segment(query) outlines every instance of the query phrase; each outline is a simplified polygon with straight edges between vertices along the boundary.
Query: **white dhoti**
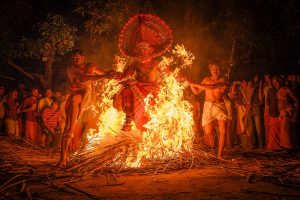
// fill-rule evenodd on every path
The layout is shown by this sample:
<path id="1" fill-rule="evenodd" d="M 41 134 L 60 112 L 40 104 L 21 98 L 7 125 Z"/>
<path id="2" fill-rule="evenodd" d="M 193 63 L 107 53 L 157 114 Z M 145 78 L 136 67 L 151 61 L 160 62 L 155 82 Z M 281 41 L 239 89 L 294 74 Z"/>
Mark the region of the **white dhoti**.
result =
<path id="1" fill-rule="evenodd" d="M 215 120 L 222 120 L 227 121 L 228 119 L 227 110 L 224 102 L 211 102 L 205 101 L 204 103 L 202 119 L 202 126 L 204 126 L 214 121 Z"/>

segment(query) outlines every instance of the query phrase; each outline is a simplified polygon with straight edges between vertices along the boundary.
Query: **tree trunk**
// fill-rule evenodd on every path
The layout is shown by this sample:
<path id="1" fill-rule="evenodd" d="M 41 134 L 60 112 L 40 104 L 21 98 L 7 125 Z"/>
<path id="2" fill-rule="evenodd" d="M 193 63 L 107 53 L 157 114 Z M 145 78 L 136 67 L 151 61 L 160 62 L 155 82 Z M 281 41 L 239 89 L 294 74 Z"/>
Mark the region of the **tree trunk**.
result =
<path id="1" fill-rule="evenodd" d="M 52 67 L 53 63 L 53 59 L 52 57 L 48 57 L 47 61 L 45 63 L 45 83 L 47 88 L 52 88 L 52 84 L 53 80 L 52 82 L 53 71 Z"/>

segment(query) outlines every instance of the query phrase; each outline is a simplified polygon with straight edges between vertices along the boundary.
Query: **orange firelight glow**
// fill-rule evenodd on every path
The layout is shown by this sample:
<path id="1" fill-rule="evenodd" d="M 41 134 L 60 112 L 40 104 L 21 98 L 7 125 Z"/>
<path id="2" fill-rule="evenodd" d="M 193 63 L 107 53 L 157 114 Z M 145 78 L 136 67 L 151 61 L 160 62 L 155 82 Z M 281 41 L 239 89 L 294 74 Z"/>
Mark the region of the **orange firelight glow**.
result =
<path id="1" fill-rule="evenodd" d="M 184 89 L 188 86 L 186 82 L 178 81 L 178 78 L 180 69 L 190 66 L 195 58 L 194 55 L 186 50 L 183 45 L 176 45 L 172 53 L 172 57 L 163 57 L 161 62 L 158 66 L 160 70 L 163 83 L 156 98 L 151 93 L 144 99 L 145 105 L 145 113 L 149 116 L 149 120 L 144 126 L 146 130 L 141 132 L 134 128 L 129 134 L 137 136 L 139 143 L 136 149 L 129 153 L 124 165 L 129 168 L 134 168 L 139 167 L 143 164 L 143 159 L 149 159 L 162 160 L 175 158 L 180 153 L 187 151 L 191 151 L 194 138 L 192 106 L 184 97 Z M 88 137 L 89 143 L 86 147 L 87 150 L 92 150 L 94 144 L 105 145 L 112 144 L 120 138 L 129 133 L 124 133 L 121 128 L 125 119 L 125 114 L 116 110 L 113 106 L 113 97 L 124 87 L 119 83 L 125 80 L 118 81 L 113 79 L 98 83 L 95 88 L 98 88 L 97 97 L 97 103 L 93 108 L 98 117 L 97 126 L 97 130 L 93 129 L 89 129 Z M 115 60 L 115 71 L 122 72 L 127 62 L 126 58 L 117 56 Z M 176 68 L 172 73 L 165 73 L 166 69 L 179 60 L 181 61 L 181 66 Z M 135 80 L 135 76 L 125 78 Z"/>

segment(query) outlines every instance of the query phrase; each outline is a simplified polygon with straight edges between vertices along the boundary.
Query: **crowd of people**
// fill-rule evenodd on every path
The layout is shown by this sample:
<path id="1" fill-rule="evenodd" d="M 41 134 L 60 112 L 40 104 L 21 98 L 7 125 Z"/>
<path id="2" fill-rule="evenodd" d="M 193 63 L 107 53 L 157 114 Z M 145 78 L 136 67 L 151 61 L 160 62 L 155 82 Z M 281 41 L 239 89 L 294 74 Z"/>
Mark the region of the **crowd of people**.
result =
<path id="1" fill-rule="evenodd" d="M 47 147 L 60 148 L 60 140 L 65 121 L 65 116 L 64 107 L 67 97 L 59 91 L 53 92 L 51 88 L 46 88 L 43 96 L 39 91 L 39 88 L 33 87 L 31 90 L 30 94 L 28 94 L 23 84 L 20 84 L 17 89 L 11 88 L 0 87 L 0 126 L 1 132 L 5 132 L 10 136 L 20 137 L 24 138 L 29 142 L 33 144 L 39 145 L 42 147 Z"/>
<path id="2" fill-rule="evenodd" d="M 300 84 L 300 77 L 296 75 L 285 76 L 287 77 L 266 74 L 261 81 L 257 75 L 252 79 L 247 80 L 233 81 L 227 89 L 223 97 L 226 110 L 226 115 L 222 116 L 227 123 L 225 141 L 227 148 L 240 147 L 244 149 L 264 149 L 273 151 L 284 150 L 292 151 L 298 149 L 300 142 L 298 114 L 298 100 Z M 60 142 L 65 123 L 66 116 L 64 107 L 68 96 L 59 91 L 54 92 L 48 88 L 44 90 L 44 95 L 41 95 L 38 88 L 33 87 L 29 96 L 23 86 L 16 89 L 7 89 L 3 86 L 0 86 L 0 128 L 10 136 L 22 137 L 34 144 L 56 148 L 60 148 Z M 196 135 L 204 131 L 204 140 L 211 146 L 217 145 L 219 141 L 216 139 L 223 128 L 218 128 L 213 134 L 211 128 L 204 128 L 208 123 L 207 116 L 203 116 L 207 110 L 207 100 L 204 104 L 198 97 L 198 91 L 195 95 L 189 95 L 191 103 L 194 105 L 194 113 L 195 129 Z M 212 120 L 211 123 L 214 127 L 224 126 Z M 208 110 L 212 112 L 215 111 L 210 108 Z M 216 114 L 221 115 L 218 110 Z"/>
<path id="3" fill-rule="evenodd" d="M 195 132 L 200 132 L 203 125 L 204 133 L 204 140 L 208 145 L 213 147 L 222 142 L 229 148 L 255 149 L 259 149 L 271 151 L 298 151 L 300 142 L 300 133 L 298 115 L 298 104 L 300 84 L 300 75 L 294 75 L 284 76 L 265 74 L 261 81 L 257 75 L 248 80 L 235 80 L 228 86 L 224 86 L 224 93 L 222 103 L 205 99 L 202 114 L 202 120 L 200 114 L 194 114 L 195 128 Z M 210 126 L 207 129 L 206 111 L 215 115 L 215 121 L 211 123 L 214 127 L 219 127 L 212 134 Z M 196 113 L 199 113 L 199 104 L 201 105 L 201 98 L 191 98 Z M 193 88 L 197 87 L 203 90 L 207 93 L 206 86 L 190 83 L 192 91 L 198 96 L 198 92 Z M 223 118 L 227 122 L 226 131 L 226 135 L 222 136 L 221 130 L 224 130 L 223 125 L 215 122 Z M 226 117 L 221 109 L 223 102 L 226 109 Z M 208 107 L 208 101 L 217 107 Z M 219 141 L 215 139 L 219 137 Z"/>

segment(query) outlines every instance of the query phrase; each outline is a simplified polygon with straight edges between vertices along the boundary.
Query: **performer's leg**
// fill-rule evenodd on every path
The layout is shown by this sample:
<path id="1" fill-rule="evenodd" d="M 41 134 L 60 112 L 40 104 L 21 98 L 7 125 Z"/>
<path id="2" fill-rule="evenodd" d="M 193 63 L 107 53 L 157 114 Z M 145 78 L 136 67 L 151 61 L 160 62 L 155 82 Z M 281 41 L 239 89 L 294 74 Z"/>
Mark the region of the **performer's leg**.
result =
<path id="1" fill-rule="evenodd" d="M 68 115 L 70 115 L 70 122 L 67 134 L 68 134 L 72 135 L 77 121 L 78 120 L 79 108 L 80 110 L 79 105 L 80 104 L 82 100 L 82 96 L 80 95 L 75 95 L 72 99 L 71 105 L 69 106 L 71 106 L 71 110 L 73 110 L 69 113 L 65 113 Z"/>
<path id="2" fill-rule="evenodd" d="M 218 120 L 219 128 L 220 135 L 219 136 L 219 141 L 218 156 L 219 159 L 222 159 L 222 155 L 224 148 L 226 140 L 226 125 L 227 121 L 223 120 Z"/>
<path id="3" fill-rule="evenodd" d="M 123 126 L 122 130 L 125 131 L 131 131 L 131 124 L 133 116 L 133 94 L 131 89 L 127 89 L 127 88 L 122 91 L 122 104 L 123 112 L 125 112 L 126 118 L 126 120 Z"/>
<path id="4" fill-rule="evenodd" d="M 64 167 L 62 168 L 66 167 L 67 163 L 67 157 L 68 147 L 71 140 L 72 139 L 71 136 L 65 135 L 62 137 L 61 146 L 61 155 L 60 160 L 58 164 L 58 167 Z"/>
<path id="5" fill-rule="evenodd" d="M 61 144 L 61 155 L 60 160 L 58 166 L 61 167 L 66 167 L 67 161 L 67 153 L 69 144 L 72 138 L 73 132 L 78 116 L 79 109 L 79 105 L 82 99 L 83 98 L 79 95 L 77 95 L 72 98 L 68 109 L 66 109 L 66 125 L 63 134 Z"/>
<path id="6" fill-rule="evenodd" d="M 205 137 L 208 137 L 209 142 L 208 140 L 210 146 L 212 147 L 210 148 L 214 148 L 214 144 L 215 140 L 214 142 L 213 129 L 213 122 L 211 122 L 207 124 L 204 126 L 205 133 Z"/>

